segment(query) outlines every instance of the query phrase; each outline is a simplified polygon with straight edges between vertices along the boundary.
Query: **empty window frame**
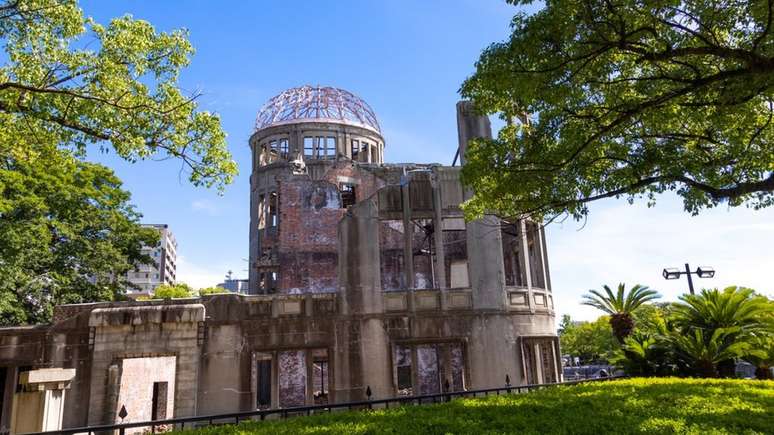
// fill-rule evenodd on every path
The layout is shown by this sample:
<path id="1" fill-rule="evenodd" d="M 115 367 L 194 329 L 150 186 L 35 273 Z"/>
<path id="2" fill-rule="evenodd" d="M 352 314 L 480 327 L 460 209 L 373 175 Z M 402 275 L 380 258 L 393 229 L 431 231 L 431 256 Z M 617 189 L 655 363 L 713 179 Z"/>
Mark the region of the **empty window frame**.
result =
<path id="1" fill-rule="evenodd" d="M 268 223 L 270 227 L 274 227 L 278 226 L 278 196 L 277 192 L 271 192 L 269 195 Z"/>
<path id="2" fill-rule="evenodd" d="M 381 286 L 383 291 L 390 291 L 406 289 L 404 257 L 404 242 L 405 232 L 402 220 L 384 220 L 379 222 L 379 241 Z"/>
<path id="3" fill-rule="evenodd" d="M 521 342 L 522 361 L 524 380 L 527 384 L 552 383 L 558 380 L 557 372 L 558 368 L 555 349 L 555 339 L 526 337 Z"/>
<path id="4" fill-rule="evenodd" d="M 442 343 L 410 344 L 398 344 L 393 347 L 393 360 L 395 383 L 398 395 L 418 395 L 438 393 L 444 391 L 460 391 L 465 388 L 464 375 L 465 367 L 462 344 L 458 342 L 446 342 Z"/>
<path id="5" fill-rule="evenodd" d="M 356 203 L 356 185 L 349 183 L 340 183 L 341 207 L 346 208 Z"/>
<path id="6" fill-rule="evenodd" d="M 525 222 L 526 226 L 527 244 L 527 249 L 529 260 L 531 282 L 533 287 L 541 288 L 545 288 L 545 277 L 543 268 L 542 251 L 542 247 L 540 235 L 540 227 L 536 222 Z"/>
<path id="7" fill-rule="evenodd" d="M 256 363 L 256 407 L 260 409 L 270 408 L 271 404 L 272 380 L 272 360 L 270 355 L 259 357 Z"/>
<path id="8" fill-rule="evenodd" d="M 360 144 L 360 149 L 359 153 L 360 157 L 360 161 L 365 162 L 371 163 L 369 151 L 370 151 L 370 145 L 369 143 L 365 141 L 361 141 Z"/>
<path id="9" fill-rule="evenodd" d="M 162 420 L 167 418 L 167 408 L 168 386 L 168 382 L 154 382 L 152 391 L 151 412 L 151 420 Z"/>
<path id="10" fill-rule="evenodd" d="M 267 271 L 259 273 L 259 285 L 260 293 L 267 294 L 272 294 L 277 293 L 278 287 L 278 280 L 279 276 L 277 271 Z"/>
<path id="11" fill-rule="evenodd" d="M 315 405 L 328 403 L 330 377 L 329 372 L 328 354 L 326 349 L 316 349 L 312 351 L 312 365 L 311 369 L 313 401 Z"/>
<path id="12" fill-rule="evenodd" d="M 522 240 L 522 235 L 520 223 L 515 224 L 503 223 L 501 227 L 502 248 L 504 264 L 505 286 L 527 286 L 526 276 L 524 272 L 524 256 Z"/>
<path id="13" fill-rule="evenodd" d="M 359 140 L 354 139 L 352 140 L 351 141 L 351 159 L 354 161 L 358 161 L 359 151 L 360 151 L 359 144 Z"/>
<path id="14" fill-rule="evenodd" d="M 396 380 L 397 394 L 400 396 L 409 396 L 414 395 L 412 364 L 412 348 L 408 346 L 399 345 L 394 348 L 393 359 L 396 371 Z"/>
<path id="15" fill-rule="evenodd" d="M 444 219 L 444 228 L 442 236 L 444 251 L 446 281 L 448 288 L 465 288 L 469 287 L 468 251 L 467 250 L 467 236 L 464 221 L 459 218 L 460 223 L 448 223 Z"/>
<path id="16" fill-rule="evenodd" d="M 434 240 L 434 225 L 432 219 L 417 219 L 411 221 L 412 225 L 412 251 L 413 271 L 414 275 L 413 280 L 413 288 L 420 289 L 430 289 L 435 287 L 435 274 L 434 265 L 436 252 Z"/>
<path id="17" fill-rule="evenodd" d="M 310 137 L 306 136 L 308 137 L 304 137 L 304 157 L 307 158 L 311 159 L 315 158 L 315 139 L 314 137 Z"/>
<path id="18" fill-rule="evenodd" d="M 289 155 L 289 142 L 287 138 L 281 138 L 283 139 L 279 139 L 279 153 L 280 157 L 284 159 L 288 159 Z"/>
<path id="19" fill-rule="evenodd" d="M 335 159 L 336 155 L 336 138 L 331 136 L 326 137 L 318 137 L 319 150 L 319 159 L 331 160 Z"/>

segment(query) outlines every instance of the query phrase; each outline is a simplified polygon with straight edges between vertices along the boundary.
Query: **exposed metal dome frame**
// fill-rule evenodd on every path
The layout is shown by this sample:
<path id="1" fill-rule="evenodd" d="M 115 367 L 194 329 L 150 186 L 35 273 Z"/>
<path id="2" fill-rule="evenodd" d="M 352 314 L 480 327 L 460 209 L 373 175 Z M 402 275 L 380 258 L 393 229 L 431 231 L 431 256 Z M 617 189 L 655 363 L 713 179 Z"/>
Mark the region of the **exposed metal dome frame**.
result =
<path id="1" fill-rule="evenodd" d="M 303 121 L 310 121 L 335 122 L 354 125 L 372 130 L 381 135 L 381 130 L 375 114 L 371 108 L 364 100 L 348 91 L 334 87 L 306 86 L 291 88 L 270 99 L 260 110 L 256 119 L 255 130 L 258 131 L 269 127 Z"/>

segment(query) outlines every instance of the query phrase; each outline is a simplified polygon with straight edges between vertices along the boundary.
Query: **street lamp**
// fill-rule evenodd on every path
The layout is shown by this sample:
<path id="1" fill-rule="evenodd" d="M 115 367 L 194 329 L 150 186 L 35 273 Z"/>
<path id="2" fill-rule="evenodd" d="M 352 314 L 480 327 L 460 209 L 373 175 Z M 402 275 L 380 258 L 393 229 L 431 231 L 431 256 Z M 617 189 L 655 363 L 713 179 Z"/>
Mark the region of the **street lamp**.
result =
<path id="1" fill-rule="evenodd" d="M 694 294 L 694 289 L 691 275 L 694 274 L 702 278 L 712 278 L 715 274 L 715 270 L 711 267 L 705 266 L 701 266 L 696 269 L 696 271 L 691 271 L 688 263 L 686 263 L 684 272 L 676 268 L 663 268 L 662 275 L 665 279 L 670 280 L 679 279 L 681 275 L 686 275 L 688 280 L 690 294 Z"/>

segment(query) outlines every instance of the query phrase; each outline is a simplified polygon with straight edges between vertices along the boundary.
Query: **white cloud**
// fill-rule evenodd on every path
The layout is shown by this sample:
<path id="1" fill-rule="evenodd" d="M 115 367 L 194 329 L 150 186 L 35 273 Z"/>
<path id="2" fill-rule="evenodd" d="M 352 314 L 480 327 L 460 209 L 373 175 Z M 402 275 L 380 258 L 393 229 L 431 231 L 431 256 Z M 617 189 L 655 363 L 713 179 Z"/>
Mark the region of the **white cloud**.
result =
<path id="1" fill-rule="evenodd" d="M 774 275 L 771 270 L 774 263 L 774 210 L 755 211 L 743 208 L 706 210 L 699 216 L 691 216 L 683 211 L 680 202 L 672 196 L 663 196 L 656 208 L 648 208 L 643 204 L 629 205 L 622 201 L 595 205 L 585 226 L 579 230 L 581 223 L 568 221 L 560 225 L 552 225 L 547 228 L 549 263 L 558 315 L 569 314 L 578 319 L 592 319 L 601 314 L 597 310 L 580 305 L 581 295 L 589 289 L 624 282 L 629 286 L 639 283 L 658 290 L 666 300 L 676 300 L 677 296 L 688 291 L 686 279 L 665 281 L 660 274 L 664 267 L 684 267 L 684 263 L 689 262 L 692 269 L 702 265 L 713 266 L 717 272 L 714 279 L 694 279 L 694 288 L 740 285 L 751 287 L 765 294 L 774 295 Z"/>
<path id="2" fill-rule="evenodd" d="M 219 283 L 223 282 L 224 277 L 228 267 L 212 264 L 205 266 L 191 263 L 183 256 L 177 256 L 177 282 L 185 283 L 196 289 L 214 286 Z"/>
<path id="3" fill-rule="evenodd" d="M 196 211 L 200 211 L 205 213 L 211 216 L 215 216 L 219 215 L 220 211 L 219 207 L 211 201 L 206 199 L 201 199 L 197 200 L 194 200 L 191 205 L 192 210 Z"/>

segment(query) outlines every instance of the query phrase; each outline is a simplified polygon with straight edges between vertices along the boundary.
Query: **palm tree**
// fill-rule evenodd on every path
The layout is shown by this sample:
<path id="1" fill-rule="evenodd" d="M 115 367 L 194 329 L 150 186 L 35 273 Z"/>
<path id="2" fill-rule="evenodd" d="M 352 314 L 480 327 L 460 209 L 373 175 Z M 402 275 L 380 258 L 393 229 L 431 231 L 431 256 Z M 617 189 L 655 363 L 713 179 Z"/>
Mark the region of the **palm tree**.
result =
<path id="1" fill-rule="evenodd" d="M 740 333 L 740 327 L 731 327 L 729 328 L 718 328 L 711 331 L 703 329 L 694 329 L 690 331 L 677 331 L 671 335 L 669 339 L 673 345 L 679 365 L 689 370 L 690 374 L 705 377 L 716 377 L 723 374 L 720 365 L 726 361 L 732 361 L 737 358 L 752 353 L 751 345 L 748 341 L 736 339 L 736 335 Z"/>
<path id="2" fill-rule="evenodd" d="M 722 338 L 728 343 L 742 344 L 747 342 L 748 353 L 743 355 L 728 355 L 727 359 L 716 361 L 718 373 L 724 377 L 733 377 L 735 370 L 735 360 L 740 357 L 751 359 L 762 356 L 761 365 L 765 367 L 766 363 L 765 355 L 761 356 L 762 351 L 761 344 L 751 345 L 757 337 L 764 340 L 774 332 L 772 318 L 772 303 L 765 297 L 757 295 L 752 289 L 732 286 L 722 290 L 714 289 L 710 290 L 706 289 L 695 295 L 684 295 L 680 297 L 681 301 L 673 305 L 674 322 L 679 328 L 683 335 L 690 336 L 695 331 L 704 331 L 705 347 L 710 348 L 709 340 L 713 337 L 715 331 L 725 331 Z"/>
<path id="3" fill-rule="evenodd" d="M 603 286 L 606 295 L 596 290 L 589 290 L 589 294 L 583 295 L 583 300 L 582 304 L 594 307 L 610 315 L 610 324 L 618 341 L 623 344 L 625 340 L 632 332 L 634 328 L 634 320 L 632 313 L 640 306 L 649 301 L 659 298 L 660 296 L 656 291 L 644 286 L 637 284 L 626 294 L 624 283 L 619 283 L 616 294 L 615 295 L 608 285 Z"/>
<path id="4" fill-rule="evenodd" d="M 717 289 L 708 290 L 704 289 L 698 294 L 692 295 L 688 294 L 680 296 L 681 302 L 673 305 L 673 311 L 676 323 L 683 328 L 697 328 L 711 330 L 719 328 L 740 327 L 739 333 L 746 333 L 764 330 L 770 327 L 765 316 L 770 314 L 772 306 L 766 297 L 755 295 L 754 290 L 742 287 L 730 286 L 721 291 Z"/>

